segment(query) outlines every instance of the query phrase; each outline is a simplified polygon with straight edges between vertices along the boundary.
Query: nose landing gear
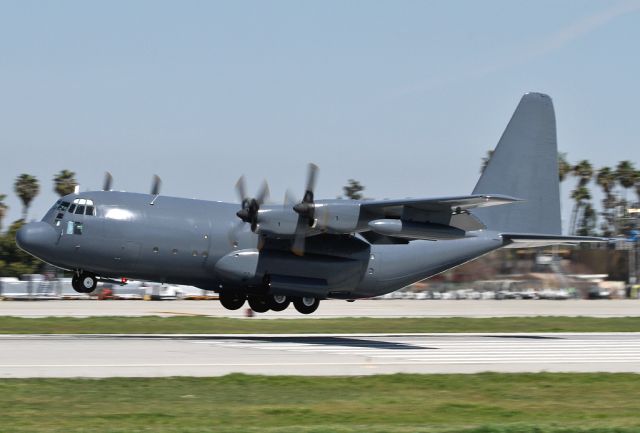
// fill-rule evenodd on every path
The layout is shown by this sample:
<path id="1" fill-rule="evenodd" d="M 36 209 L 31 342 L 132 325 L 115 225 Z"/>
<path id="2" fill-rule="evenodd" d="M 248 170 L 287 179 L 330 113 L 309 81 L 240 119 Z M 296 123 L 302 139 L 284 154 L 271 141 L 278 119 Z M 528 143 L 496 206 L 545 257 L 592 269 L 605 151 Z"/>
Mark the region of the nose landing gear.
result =
<path id="1" fill-rule="evenodd" d="M 72 285 L 73 289 L 77 292 L 86 294 L 90 293 L 94 291 L 97 285 L 97 279 L 95 275 L 85 271 L 81 271 L 75 273 L 72 279 Z"/>

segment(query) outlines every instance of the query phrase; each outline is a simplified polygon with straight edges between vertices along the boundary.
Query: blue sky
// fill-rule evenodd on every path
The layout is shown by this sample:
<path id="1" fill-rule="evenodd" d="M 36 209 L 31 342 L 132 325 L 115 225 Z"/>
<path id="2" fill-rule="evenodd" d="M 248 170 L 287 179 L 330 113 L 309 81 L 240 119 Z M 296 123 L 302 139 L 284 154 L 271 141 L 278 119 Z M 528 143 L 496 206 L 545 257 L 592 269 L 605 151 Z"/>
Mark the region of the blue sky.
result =
<path id="1" fill-rule="evenodd" d="M 288 186 L 301 197 L 307 162 L 313 161 L 321 167 L 316 197 L 336 197 L 349 177 L 362 181 L 370 198 L 412 197 L 470 193 L 476 181 L 481 157 L 496 144 L 523 92 L 538 91 L 552 95 L 556 108 L 559 146 L 572 160 L 589 159 L 600 167 L 627 158 L 640 165 L 640 1 L 375 1 L 272 1 L 212 1 L 56 2 L 0 1 L 0 193 L 8 193 L 9 221 L 19 218 L 20 204 L 13 191 L 13 179 L 23 171 L 39 177 L 42 191 L 32 206 L 30 218 L 40 218 L 55 199 L 50 179 L 63 167 L 75 171 L 83 189 L 99 189 L 105 169 L 114 174 L 114 189 L 147 192 L 154 172 L 162 176 L 164 194 L 216 200 L 235 200 L 233 184 L 244 172 L 253 191 L 265 177 L 270 183 L 273 201 L 280 202 Z"/>

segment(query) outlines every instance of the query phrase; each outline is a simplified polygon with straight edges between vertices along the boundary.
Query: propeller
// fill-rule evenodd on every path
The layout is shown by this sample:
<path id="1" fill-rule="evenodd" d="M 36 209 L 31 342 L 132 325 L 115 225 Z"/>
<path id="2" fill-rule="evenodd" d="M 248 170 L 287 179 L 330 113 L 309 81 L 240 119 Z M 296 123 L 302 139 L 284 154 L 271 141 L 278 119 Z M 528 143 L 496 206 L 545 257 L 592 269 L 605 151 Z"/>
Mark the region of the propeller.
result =
<path id="1" fill-rule="evenodd" d="M 158 175 L 154 175 L 153 177 L 151 189 L 150 195 L 159 195 L 162 182 L 160 177 Z"/>
<path id="2" fill-rule="evenodd" d="M 255 198 L 249 198 L 246 193 L 246 185 L 244 176 L 241 176 L 236 184 L 236 190 L 241 202 L 241 209 L 236 214 L 242 221 L 251 225 L 251 230 L 256 233 L 258 222 L 258 212 L 261 205 L 265 202 L 269 195 L 269 188 L 267 182 L 264 180 Z"/>
<path id="3" fill-rule="evenodd" d="M 312 163 L 308 165 L 307 179 L 305 192 L 301 202 L 293 206 L 293 209 L 299 216 L 298 222 L 294 239 L 291 249 L 293 253 L 300 256 L 304 255 L 306 239 L 306 232 L 307 228 L 313 226 L 315 214 L 314 192 L 318 171 L 318 166 Z M 288 192 L 286 200 L 292 197 Z"/>
<path id="4" fill-rule="evenodd" d="M 103 185 L 103 191 L 111 191 L 112 183 L 113 178 L 110 172 L 106 171 L 105 174 Z"/>

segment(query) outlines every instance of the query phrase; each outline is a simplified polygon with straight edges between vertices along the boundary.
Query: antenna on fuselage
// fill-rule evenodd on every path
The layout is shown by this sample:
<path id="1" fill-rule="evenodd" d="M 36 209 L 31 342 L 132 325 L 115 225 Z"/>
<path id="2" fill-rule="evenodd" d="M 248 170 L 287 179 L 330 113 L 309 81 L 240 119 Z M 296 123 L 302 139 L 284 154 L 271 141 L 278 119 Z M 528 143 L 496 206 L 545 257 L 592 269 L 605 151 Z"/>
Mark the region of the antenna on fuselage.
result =
<path id="1" fill-rule="evenodd" d="M 112 182 L 113 178 L 110 172 L 106 171 L 105 174 L 103 185 L 103 191 L 111 191 Z"/>
<path id="2" fill-rule="evenodd" d="M 150 205 L 154 205 L 155 200 L 156 200 L 160 193 L 160 188 L 162 183 L 161 179 L 158 175 L 154 175 L 153 178 L 152 183 L 151 190 L 150 194 L 154 196 L 151 202 L 150 201 Z"/>

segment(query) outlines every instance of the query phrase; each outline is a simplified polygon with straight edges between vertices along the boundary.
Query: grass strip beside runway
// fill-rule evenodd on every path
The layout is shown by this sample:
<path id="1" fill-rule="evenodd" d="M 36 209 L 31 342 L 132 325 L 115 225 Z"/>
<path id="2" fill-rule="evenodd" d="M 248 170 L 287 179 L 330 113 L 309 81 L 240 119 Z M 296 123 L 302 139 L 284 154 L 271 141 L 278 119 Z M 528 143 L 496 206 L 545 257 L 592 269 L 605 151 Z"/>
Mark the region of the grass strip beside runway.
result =
<path id="1" fill-rule="evenodd" d="M 547 317 L 459 318 L 333 318 L 311 319 L 271 319 L 267 320 L 208 317 L 95 317 L 79 318 L 57 317 L 33 318 L 9 317 L 0 317 L 0 334 L 138 334 L 222 334 L 267 333 L 273 334 L 308 333 L 408 333 L 475 332 L 640 332 L 640 317 L 601 318 L 585 317 Z"/>
<path id="2" fill-rule="evenodd" d="M 95 380 L 85 379 L 0 379 L 0 431 L 16 433 L 92 432 L 131 433 L 152 431 L 156 433 L 249 432 L 287 433 L 312 432 L 392 432 L 539 433 L 628 433 L 640 431 L 640 374 L 505 374 L 485 373 L 474 375 L 400 375 L 357 377 L 277 377 L 232 375 L 216 378 L 119 378 Z"/>

